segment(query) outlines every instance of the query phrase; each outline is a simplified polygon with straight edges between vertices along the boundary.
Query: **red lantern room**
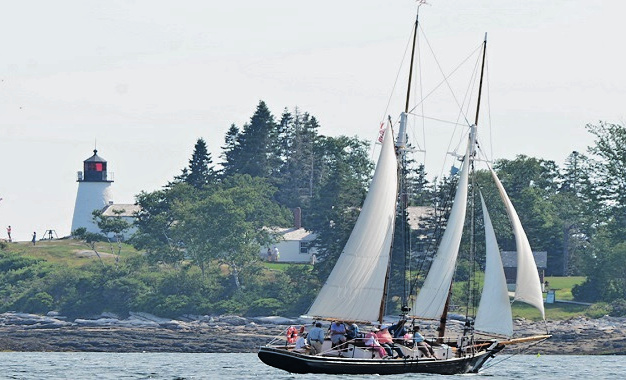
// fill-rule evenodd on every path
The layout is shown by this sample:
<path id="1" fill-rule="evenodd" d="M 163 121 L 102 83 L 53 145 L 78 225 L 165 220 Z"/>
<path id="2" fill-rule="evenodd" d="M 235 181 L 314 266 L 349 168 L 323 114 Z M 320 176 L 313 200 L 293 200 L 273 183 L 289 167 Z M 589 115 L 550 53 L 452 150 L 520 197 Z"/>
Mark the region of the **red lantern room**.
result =
<path id="1" fill-rule="evenodd" d="M 78 182 L 113 182 L 113 173 L 107 173 L 107 163 L 104 159 L 97 155 L 97 149 L 94 149 L 94 155 L 84 161 L 84 172 L 78 172 Z"/>

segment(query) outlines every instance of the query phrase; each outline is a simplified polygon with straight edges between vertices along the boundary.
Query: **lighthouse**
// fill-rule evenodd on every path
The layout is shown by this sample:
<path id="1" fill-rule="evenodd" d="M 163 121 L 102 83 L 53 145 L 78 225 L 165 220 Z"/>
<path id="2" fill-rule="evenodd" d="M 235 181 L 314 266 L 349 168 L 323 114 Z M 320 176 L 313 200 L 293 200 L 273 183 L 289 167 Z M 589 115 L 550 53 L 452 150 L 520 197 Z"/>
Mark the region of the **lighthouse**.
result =
<path id="1" fill-rule="evenodd" d="M 72 232 L 81 227 L 87 228 L 87 232 L 100 233 L 100 230 L 94 222 L 92 214 L 94 210 L 101 210 L 112 202 L 111 189 L 111 185 L 113 181 L 113 173 L 107 173 L 107 162 L 101 157 L 97 155 L 97 150 L 94 148 L 94 154 L 83 162 L 83 170 L 77 173 L 78 190 L 75 205 L 71 229 Z"/>

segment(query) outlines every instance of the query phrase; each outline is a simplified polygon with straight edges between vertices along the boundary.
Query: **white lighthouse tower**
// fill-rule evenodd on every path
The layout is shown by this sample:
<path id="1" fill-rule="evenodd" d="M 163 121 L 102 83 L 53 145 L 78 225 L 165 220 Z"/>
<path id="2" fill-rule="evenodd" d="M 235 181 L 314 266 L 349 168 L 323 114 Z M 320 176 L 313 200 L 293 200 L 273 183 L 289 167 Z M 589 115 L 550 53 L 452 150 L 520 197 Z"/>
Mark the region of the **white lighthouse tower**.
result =
<path id="1" fill-rule="evenodd" d="M 107 161 L 97 155 L 97 150 L 94 148 L 94 154 L 84 161 L 84 170 L 77 173 L 77 182 L 79 183 L 72 223 L 71 230 L 72 232 L 81 227 L 87 228 L 87 232 L 100 233 L 99 229 L 93 221 L 93 216 L 92 214 L 94 210 L 101 210 L 112 201 L 111 184 L 113 181 L 113 173 L 107 173 Z"/>

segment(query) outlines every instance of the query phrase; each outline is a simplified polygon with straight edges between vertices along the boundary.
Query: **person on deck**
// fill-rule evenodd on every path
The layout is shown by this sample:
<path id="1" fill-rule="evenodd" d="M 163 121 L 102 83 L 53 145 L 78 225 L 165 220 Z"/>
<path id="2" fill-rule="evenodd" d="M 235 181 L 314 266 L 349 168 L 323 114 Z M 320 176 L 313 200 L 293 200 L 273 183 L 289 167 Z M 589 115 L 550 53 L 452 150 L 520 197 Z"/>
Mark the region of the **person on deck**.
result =
<path id="1" fill-rule="evenodd" d="M 305 329 L 302 325 L 299 331 L 298 337 L 295 343 L 294 351 L 306 353 L 309 351 L 310 347 L 307 343 L 306 340 L 307 334 L 305 333 Z"/>
<path id="2" fill-rule="evenodd" d="M 394 342 L 399 342 L 403 340 L 403 338 L 408 332 L 405 326 L 405 324 L 406 320 L 402 319 L 395 324 L 391 326 L 390 326 L 388 330 L 394 340 Z"/>
<path id="3" fill-rule="evenodd" d="M 349 341 L 353 341 L 355 340 L 363 337 L 363 334 L 361 334 L 357 325 L 353 323 L 354 324 L 349 325 L 346 333 L 346 337 Z"/>
<path id="4" fill-rule="evenodd" d="M 322 346 L 324 339 L 324 332 L 322 329 L 322 324 L 318 321 L 313 328 L 309 332 L 307 337 L 307 341 L 311 349 L 311 354 L 315 355 L 316 354 L 320 354 L 322 351 Z"/>
<path id="5" fill-rule="evenodd" d="M 395 350 L 400 358 L 404 358 L 404 354 L 401 349 L 393 344 L 393 338 L 389 332 L 388 329 L 389 326 L 383 325 L 380 329 L 376 334 L 378 340 L 381 345 L 385 350 L 389 356 L 393 355 L 392 349 Z"/>
<path id="6" fill-rule="evenodd" d="M 337 321 L 333 321 L 330 327 L 330 337 L 332 344 L 333 348 L 337 347 L 341 349 L 343 344 L 347 341 L 346 334 L 346 329 L 344 323 Z"/>
<path id="7" fill-rule="evenodd" d="M 435 358 L 434 350 L 432 348 L 426 341 L 425 343 L 425 338 L 420 334 L 419 330 L 419 326 L 415 326 L 413 330 L 413 339 L 416 347 L 428 358 Z"/>
<path id="8" fill-rule="evenodd" d="M 364 344 L 369 347 L 371 347 L 377 351 L 381 359 L 387 356 L 386 350 L 382 347 L 378 341 L 376 333 L 379 331 L 377 328 L 372 328 L 372 330 L 365 335 L 364 340 Z"/>

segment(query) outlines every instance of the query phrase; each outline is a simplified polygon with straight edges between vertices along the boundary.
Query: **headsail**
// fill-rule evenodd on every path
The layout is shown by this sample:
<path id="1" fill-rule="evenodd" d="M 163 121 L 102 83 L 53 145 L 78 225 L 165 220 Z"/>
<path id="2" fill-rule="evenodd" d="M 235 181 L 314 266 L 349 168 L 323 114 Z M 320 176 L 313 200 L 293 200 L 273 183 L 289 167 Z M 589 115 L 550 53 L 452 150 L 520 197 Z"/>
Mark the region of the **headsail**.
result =
<path id="1" fill-rule="evenodd" d="M 465 218 L 467 202 L 468 184 L 468 175 L 470 163 L 471 149 L 473 145 L 473 138 L 470 138 L 461 171 L 452 208 L 444 234 L 425 281 L 419 292 L 412 309 L 412 314 L 417 317 L 428 319 L 438 319 L 442 316 L 452 281 L 456 264 Z"/>
<path id="2" fill-rule="evenodd" d="M 513 329 L 512 316 L 505 275 L 499 249 L 491 220 L 483 197 L 480 193 L 485 230 L 486 248 L 486 255 L 485 278 L 481 297 L 475 321 L 475 328 L 480 331 L 508 336 L 513 335 Z"/>
<path id="3" fill-rule="evenodd" d="M 397 191 L 397 174 L 398 166 L 393 143 L 393 134 L 390 126 L 386 128 L 382 147 L 370 188 L 354 228 L 335 266 L 307 314 L 309 316 L 347 320 L 374 321 L 379 315 L 393 235 L 396 210 Z"/>
<path id="4" fill-rule="evenodd" d="M 537 308 L 545 320 L 545 315 L 541 285 L 536 264 L 532 252 L 528 239 L 525 233 L 518 216 L 502 184 L 496 174 L 493 168 L 489 167 L 491 173 L 500 195 L 505 205 L 512 227 L 516 242 L 517 256 L 517 280 L 514 300 L 518 300 L 529 304 Z"/>

